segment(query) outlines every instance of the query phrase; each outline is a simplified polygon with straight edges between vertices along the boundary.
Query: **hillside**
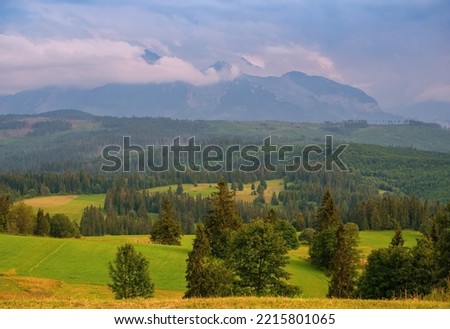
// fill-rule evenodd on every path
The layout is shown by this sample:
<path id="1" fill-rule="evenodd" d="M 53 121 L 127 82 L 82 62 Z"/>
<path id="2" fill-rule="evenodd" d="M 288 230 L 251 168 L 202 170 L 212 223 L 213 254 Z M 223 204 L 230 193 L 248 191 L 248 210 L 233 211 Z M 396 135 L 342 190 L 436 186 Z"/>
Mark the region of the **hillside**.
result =
<path id="1" fill-rule="evenodd" d="M 186 285 L 184 277 L 185 267 L 185 260 L 192 245 L 193 236 L 184 236 L 181 246 L 166 246 L 149 244 L 148 236 L 120 236 L 88 237 L 80 239 L 62 239 L 29 237 L 0 234 L 0 248 L 4 255 L 0 260 L 0 301 L 12 302 L 9 296 L 16 294 L 21 297 L 54 297 L 63 300 L 71 296 L 78 296 L 89 299 L 93 298 L 100 299 L 102 303 L 111 303 L 113 298 L 106 285 L 109 281 L 107 270 L 108 262 L 112 260 L 117 247 L 126 242 L 131 243 L 150 260 L 150 273 L 157 289 L 156 299 L 181 298 Z M 327 279 L 323 273 L 312 266 L 307 260 L 307 245 L 302 245 L 299 249 L 290 252 L 290 262 L 286 270 L 292 274 L 291 283 L 301 286 L 303 290 L 302 298 L 324 298 L 327 291 Z M 394 232 L 368 232 L 361 232 L 360 248 L 365 257 L 371 249 L 387 246 Z M 404 236 L 407 246 L 412 246 L 420 233 L 412 231 L 404 231 Z M 40 282 L 38 278 L 48 280 Z"/>
<path id="2" fill-rule="evenodd" d="M 81 170 L 98 175 L 101 167 L 105 162 L 101 157 L 102 148 L 107 145 L 123 145 L 123 136 L 130 136 L 131 143 L 144 147 L 148 145 L 171 145 L 175 137 L 180 136 L 182 143 L 194 135 L 196 143 L 202 147 L 211 144 L 222 145 L 225 149 L 228 145 L 237 144 L 242 146 L 248 144 L 261 145 L 267 136 L 271 136 L 273 145 L 294 145 L 299 149 L 310 144 L 324 145 L 326 135 L 334 136 L 334 144 L 350 143 L 341 156 L 350 169 L 349 173 L 338 173 L 365 182 L 371 189 L 386 188 L 400 194 L 415 195 L 422 198 L 436 199 L 446 202 L 448 198 L 447 187 L 450 183 L 450 130 L 440 128 L 434 125 L 416 123 L 402 124 L 369 125 L 364 122 L 350 122 L 315 124 L 266 121 L 262 122 L 242 122 L 174 120 L 162 118 L 126 118 L 98 117 L 77 111 L 57 111 L 38 115 L 2 116 L 0 122 L 0 172 L 4 174 L 13 172 L 46 173 L 77 172 Z M 89 193 L 105 193 L 106 189 L 97 185 L 88 189 L 59 189 L 54 181 L 50 193 L 76 194 Z M 191 181 L 216 183 L 221 173 L 189 173 L 186 182 Z M 32 196 L 39 194 L 40 184 L 22 182 L 18 185 L 22 190 L 21 194 Z M 179 180 L 174 172 L 159 174 L 157 180 L 164 176 L 164 181 L 143 187 L 173 184 Z M 0 175 L 0 185 L 17 186 L 10 179 Z M 269 179 L 284 178 L 286 173 L 279 171 L 275 173 L 267 173 Z M 309 173 L 312 178 L 324 173 Z M 107 180 L 108 175 L 103 175 L 102 181 Z M 240 174 L 235 171 L 234 178 Z M 257 178 L 249 178 L 248 182 Z"/>

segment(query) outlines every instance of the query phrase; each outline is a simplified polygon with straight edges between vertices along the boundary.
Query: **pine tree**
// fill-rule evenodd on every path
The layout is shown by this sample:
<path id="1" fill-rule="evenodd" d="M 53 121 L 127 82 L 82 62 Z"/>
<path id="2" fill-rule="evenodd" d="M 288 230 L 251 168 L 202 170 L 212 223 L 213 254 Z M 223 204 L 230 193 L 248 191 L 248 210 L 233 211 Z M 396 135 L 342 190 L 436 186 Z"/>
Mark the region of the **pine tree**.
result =
<path id="1" fill-rule="evenodd" d="M 123 299 L 139 297 L 148 298 L 153 296 L 154 289 L 154 285 L 150 279 L 148 267 L 149 263 L 142 253 L 136 251 L 131 244 L 125 244 L 125 245 L 118 247 L 115 259 L 113 263 L 109 262 L 109 274 L 112 280 L 112 284 L 109 284 L 110 289 L 114 292 L 116 299 Z"/>
<path id="2" fill-rule="evenodd" d="M 356 224 L 349 223 L 345 225 L 341 225 L 336 232 L 336 247 L 334 252 L 334 256 L 331 262 L 330 267 L 331 278 L 329 284 L 328 297 L 347 298 L 351 298 L 354 294 L 356 286 L 358 272 L 359 254 L 357 247 L 359 238 L 358 233 L 359 230 Z"/>
<path id="3" fill-rule="evenodd" d="M 242 224 L 242 221 L 237 212 L 234 197 L 235 197 L 234 192 L 230 192 L 224 180 L 221 180 L 218 184 L 218 191 L 213 193 L 212 194 L 209 200 L 212 208 L 205 216 L 205 226 L 208 238 L 210 242 L 211 250 L 212 255 L 219 258 L 225 259 L 229 250 L 232 233 L 240 228 Z"/>
<path id="4" fill-rule="evenodd" d="M 183 234 L 182 228 L 180 223 L 175 219 L 174 211 L 170 200 L 167 198 L 162 201 L 159 218 L 154 224 L 150 239 L 156 243 L 168 245 L 180 245 L 181 238 Z"/>

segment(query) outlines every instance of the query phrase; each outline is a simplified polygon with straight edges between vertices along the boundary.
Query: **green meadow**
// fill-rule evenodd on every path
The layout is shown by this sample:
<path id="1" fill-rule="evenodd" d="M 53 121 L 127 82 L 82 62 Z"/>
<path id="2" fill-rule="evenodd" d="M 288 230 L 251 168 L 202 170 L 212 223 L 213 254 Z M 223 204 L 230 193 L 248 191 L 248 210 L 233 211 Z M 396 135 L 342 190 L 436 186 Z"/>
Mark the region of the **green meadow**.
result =
<path id="1" fill-rule="evenodd" d="M 183 236 L 182 246 L 165 246 L 150 243 L 148 236 L 116 236 L 90 237 L 78 239 L 62 239 L 11 235 L 1 234 L 0 239 L 0 248 L 2 255 L 0 262 L 0 273 L 22 277 L 32 277 L 56 280 L 69 284 L 98 285 L 106 286 L 109 281 L 108 272 L 108 263 L 114 258 L 117 247 L 125 243 L 132 243 L 138 251 L 142 252 L 150 262 L 150 274 L 158 290 L 179 292 L 181 295 L 186 286 L 184 275 L 187 255 L 192 246 L 194 236 Z M 301 287 L 305 298 L 324 298 L 327 291 L 327 277 L 308 262 L 308 245 L 302 245 L 299 249 L 290 252 L 290 262 L 286 269 L 292 274 L 291 283 Z M 361 233 L 360 248 L 363 256 L 367 256 L 371 249 L 387 246 L 394 232 L 390 231 L 379 232 L 367 231 Z M 406 245 L 412 246 L 420 233 L 412 231 L 404 231 Z"/>
<path id="2" fill-rule="evenodd" d="M 147 307 L 182 308 L 196 307 L 204 308 L 211 307 L 222 308 L 244 307 L 279 308 L 290 300 L 268 298 L 258 299 L 229 299 L 218 301 L 210 305 L 205 301 L 195 301 L 188 303 L 181 299 L 186 288 L 185 275 L 186 260 L 195 236 L 184 236 L 181 246 L 165 246 L 150 243 L 149 236 L 119 236 L 85 237 L 78 239 L 62 239 L 0 234 L 0 248 L 2 255 L 0 259 L 0 308 L 11 307 L 21 308 L 26 307 L 80 307 L 91 308 L 112 307 L 135 308 L 143 306 L 134 303 L 126 304 L 115 301 L 107 285 L 109 281 L 108 264 L 114 258 L 117 247 L 125 243 L 131 243 L 150 261 L 150 274 L 156 288 L 155 299 L 144 303 Z M 424 301 L 388 304 L 375 306 L 366 301 L 342 303 L 325 299 L 328 288 L 328 279 L 324 273 L 313 266 L 308 260 L 308 245 L 303 244 L 296 250 L 290 251 L 290 261 L 286 269 L 291 274 L 290 283 L 301 287 L 303 297 L 294 301 L 291 307 L 307 308 L 300 300 L 308 300 L 319 308 L 338 307 L 336 308 L 356 307 L 377 308 L 416 307 L 448 307 L 448 304 L 428 304 Z M 26 204 L 31 205 L 36 212 L 39 207 L 52 214 L 63 213 L 75 220 L 79 220 L 84 208 L 92 205 L 101 207 L 104 202 L 105 194 L 94 195 L 64 195 L 40 197 L 24 200 Z M 387 247 L 394 233 L 393 231 L 361 231 L 359 247 L 363 261 L 373 249 Z M 195 186 L 191 184 L 183 184 L 184 192 L 194 195 L 208 196 L 216 190 L 215 184 L 200 183 Z M 283 180 L 269 180 L 265 196 L 268 201 L 274 192 L 279 193 L 283 188 Z M 420 236 L 420 232 L 405 230 L 403 234 L 406 246 L 413 247 Z M 236 191 L 236 198 L 245 201 L 252 201 L 255 196 L 251 195 L 251 184 L 245 184 L 243 191 Z M 169 190 L 176 191 L 177 185 L 148 189 L 149 193 L 163 192 Z"/>
<path id="3" fill-rule="evenodd" d="M 80 195 L 57 195 L 38 197 L 23 200 L 23 202 L 28 205 L 32 206 L 36 213 L 39 208 L 40 208 L 52 215 L 58 213 L 62 213 L 66 215 L 71 219 L 77 221 L 81 218 L 84 208 L 88 207 L 92 205 L 98 207 L 103 207 L 105 198 L 105 194 L 82 194 Z"/>
<path id="4" fill-rule="evenodd" d="M 83 194 L 79 195 L 57 195 L 37 197 L 22 200 L 26 204 L 32 206 L 36 213 L 40 207 L 51 215 L 58 213 L 63 213 L 73 220 L 79 221 L 85 208 L 90 206 L 103 207 L 105 199 L 105 194 Z M 217 184 L 200 183 L 195 186 L 192 184 L 183 184 L 183 191 L 193 196 L 200 194 L 205 197 L 216 191 Z M 266 202 L 270 202 L 273 192 L 278 193 L 283 190 L 283 182 L 280 178 L 275 180 L 267 180 L 267 188 L 264 193 Z M 253 201 L 256 196 L 252 195 L 251 184 L 244 184 L 244 189 L 241 191 L 236 191 L 236 199 L 249 202 Z M 171 185 L 147 189 L 148 193 L 166 192 L 170 190 L 176 191 L 178 185 Z"/>

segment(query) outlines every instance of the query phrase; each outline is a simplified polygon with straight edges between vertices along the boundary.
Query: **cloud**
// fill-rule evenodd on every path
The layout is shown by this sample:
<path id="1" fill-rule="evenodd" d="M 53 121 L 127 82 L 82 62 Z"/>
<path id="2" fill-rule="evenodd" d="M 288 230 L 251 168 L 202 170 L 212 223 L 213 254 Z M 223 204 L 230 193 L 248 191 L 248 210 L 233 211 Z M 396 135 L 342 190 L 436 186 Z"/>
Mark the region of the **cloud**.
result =
<path id="1" fill-rule="evenodd" d="M 449 102 L 450 104 L 450 84 L 444 84 L 440 85 L 435 85 L 428 88 L 417 96 L 415 99 L 416 102 L 432 101 Z"/>
<path id="2" fill-rule="evenodd" d="M 139 83 L 183 81 L 196 85 L 203 85 L 217 82 L 224 79 L 229 79 L 233 76 L 225 76 L 213 70 L 202 72 L 191 63 L 174 56 L 164 56 L 153 65 L 149 65 L 140 57 L 144 52 L 144 47 L 119 40 L 111 40 L 98 38 L 78 39 L 32 39 L 17 35 L 10 35 L 0 34 L 0 74 L 2 78 L 0 82 L 0 92 L 4 94 L 52 85 L 63 86 L 92 87 L 98 86 L 108 83 Z"/>
<path id="3" fill-rule="evenodd" d="M 241 58 L 248 64 L 251 66 L 255 66 L 255 67 L 264 69 L 265 67 L 265 60 L 260 57 L 252 55 L 244 54 L 243 54 L 239 57 Z"/>
<path id="4" fill-rule="evenodd" d="M 251 73 L 261 75 L 280 75 L 293 70 L 301 71 L 311 75 L 321 75 L 335 80 L 342 81 L 344 80 L 337 68 L 333 60 L 319 51 L 308 48 L 298 44 L 280 44 L 276 45 L 269 45 L 262 48 L 255 54 L 249 55 L 240 55 L 244 60 L 260 70 L 251 70 L 251 68 L 247 68 Z"/>
<path id="5" fill-rule="evenodd" d="M 0 93 L 48 84 L 89 86 L 112 82 L 137 82 L 178 80 L 201 84 L 210 83 L 226 78 L 213 70 L 200 71 L 218 60 L 238 64 L 245 73 L 259 75 L 280 75 L 288 71 L 297 70 L 312 75 L 322 75 L 341 82 L 363 87 L 385 108 L 405 105 L 417 99 L 444 98 L 446 90 L 439 87 L 450 85 L 449 72 L 443 68 L 450 67 L 449 21 L 450 7 L 448 0 L 368 0 L 316 1 L 294 0 L 245 1 L 201 0 L 184 1 L 166 0 L 131 0 L 126 2 L 103 0 L 76 1 L 40 0 L 6 0 L 0 6 Z M 165 59 L 153 67 L 144 64 L 140 57 L 146 47 L 158 52 Z"/>

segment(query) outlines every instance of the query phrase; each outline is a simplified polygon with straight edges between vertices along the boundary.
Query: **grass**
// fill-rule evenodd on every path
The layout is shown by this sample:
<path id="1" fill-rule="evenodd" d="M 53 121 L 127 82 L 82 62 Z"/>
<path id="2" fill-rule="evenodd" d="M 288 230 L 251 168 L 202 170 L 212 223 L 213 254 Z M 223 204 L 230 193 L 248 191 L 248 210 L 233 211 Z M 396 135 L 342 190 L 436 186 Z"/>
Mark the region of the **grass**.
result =
<path id="1" fill-rule="evenodd" d="M 204 197 L 210 196 L 212 193 L 217 191 L 216 184 L 202 183 L 198 183 L 196 187 L 192 184 L 182 184 L 183 192 L 187 193 L 193 196 L 195 196 L 199 194 Z M 273 180 L 266 180 L 267 188 L 264 192 L 264 197 L 266 202 L 270 203 L 271 197 L 274 192 L 278 194 L 284 187 L 282 179 L 277 179 Z M 244 184 L 244 187 L 242 191 L 236 191 L 236 200 L 241 200 L 247 202 L 252 202 L 257 196 L 251 194 L 251 184 Z M 169 190 L 176 191 L 178 185 L 171 185 L 167 186 L 164 186 L 152 188 L 146 190 L 150 193 L 160 193 L 165 192 Z M 258 183 L 257 181 L 254 186 L 257 187 Z M 229 188 L 231 188 L 231 184 L 229 184 Z"/>
<path id="2" fill-rule="evenodd" d="M 149 244 L 146 236 L 91 237 L 79 240 L 71 239 L 59 239 L 0 235 L 0 248 L 5 256 L 0 259 L 0 309 L 11 308 L 56 308 L 70 309 L 77 308 L 98 309 L 103 308 L 114 309 L 138 308 L 153 309 L 339 309 L 387 309 L 450 308 L 450 302 L 427 301 L 415 299 L 386 301 L 387 300 L 341 300 L 324 298 L 327 287 L 327 278 L 307 261 L 307 246 L 303 245 L 297 250 L 290 252 L 290 263 L 286 269 L 294 275 L 290 283 L 302 285 L 304 295 L 300 298 L 261 298 L 251 297 L 229 298 L 195 299 L 186 300 L 182 299 L 185 287 L 184 276 L 184 261 L 192 244 L 193 236 L 185 236 L 180 247 L 153 245 Z M 129 241 L 150 260 L 151 276 L 157 287 L 154 298 L 147 300 L 140 299 L 120 301 L 116 301 L 108 288 L 107 263 L 114 257 L 115 247 Z M 394 232 L 364 232 L 361 239 L 363 249 L 372 248 L 371 241 L 384 246 Z M 412 243 L 411 239 L 417 236 L 417 232 L 407 232 L 405 236 L 407 245 Z"/>
<path id="3" fill-rule="evenodd" d="M 92 195 L 83 194 L 81 195 L 58 195 L 38 197 L 23 200 L 25 204 L 32 206 L 35 213 L 40 208 L 52 215 L 58 213 L 62 213 L 68 216 L 70 219 L 79 221 L 85 208 L 91 205 L 98 207 L 98 206 L 103 207 L 105 198 L 105 194 L 90 194 Z"/>
<path id="4" fill-rule="evenodd" d="M 185 261 L 192 244 L 192 236 L 184 237 L 182 246 L 173 246 L 151 245 L 147 236 L 117 236 L 97 237 L 78 239 L 64 239 L 44 238 L 4 235 L 0 235 L 0 246 L 3 256 L 0 260 L 0 273 L 15 273 L 20 276 L 28 276 L 58 280 L 73 284 L 85 284 L 104 285 L 109 282 L 108 269 L 108 263 L 114 258 L 117 247 L 122 244 L 128 242 L 134 244 L 137 250 L 143 253 L 150 262 L 150 274 L 156 286 L 163 290 L 183 291 L 185 287 L 184 275 L 185 271 Z"/>
<path id="5" fill-rule="evenodd" d="M 59 213 L 65 214 L 72 220 L 80 221 L 84 208 L 92 205 L 98 207 L 103 207 L 105 198 L 105 194 L 82 194 L 80 195 L 57 195 L 38 197 L 23 200 L 24 203 L 33 207 L 34 213 L 40 208 L 52 215 Z M 183 191 L 194 196 L 199 194 L 205 197 L 216 191 L 216 184 L 200 183 L 195 186 L 192 184 L 183 184 Z M 283 181 L 280 179 L 276 180 L 268 180 L 266 189 L 264 195 L 266 202 L 270 203 L 273 192 L 278 193 L 283 190 Z M 257 197 L 251 194 L 251 184 L 245 184 L 243 191 L 236 191 L 236 199 L 251 202 Z M 177 185 L 171 185 L 148 189 L 149 193 L 165 192 L 169 190 L 176 191 Z"/>
<path id="6" fill-rule="evenodd" d="M 108 270 L 108 263 L 114 258 L 117 247 L 125 243 L 132 243 L 138 251 L 142 252 L 150 262 L 150 274 L 158 290 L 169 296 L 173 294 L 180 296 L 185 289 L 185 262 L 188 252 L 191 248 L 194 236 L 183 236 L 182 246 L 167 246 L 150 244 L 147 236 L 116 236 L 88 237 L 80 239 L 62 239 L 7 235 L 3 233 L 0 237 L 0 248 L 2 255 L 0 262 L 0 273 L 15 275 L 19 277 L 30 277 L 55 280 L 65 283 L 60 291 L 74 289 L 78 295 L 97 295 L 99 291 L 103 291 L 100 295 L 105 296 L 103 289 L 109 281 Z M 290 261 L 286 270 L 292 274 L 291 283 L 300 286 L 303 291 L 303 298 L 323 298 L 327 291 L 328 279 L 325 274 L 312 266 L 308 259 L 308 245 L 302 245 L 299 249 L 290 252 Z M 373 249 L 387 246 L 393 234 L 392 230 L 378 232 L 366 231 L 361 233 L 360 248 L 364 257 Z M 407 246 L 412 246 L 420 233 L 412 231 L 403 231 Z M 0 297 L 4 291 L 9 293 L 14 290 L 10 283 L 4 282 L 0 287 Z"/>
<path id="7" fill-rule="evenodd" d="M 373 249 L 383 248 L 388 247 L 391 240 L 394 234 L 394 231 L 360 231 L 360 237 L 359 248 L 361 251 L 362 257 L 366 258 Z M 416 240 L 421 237 L 421 233 L 417 231 L 409 230 L 403 230 L 402 233 L 405 242 L 404 246 L 408 247 L 412 247 L 416 244 Z"/>

